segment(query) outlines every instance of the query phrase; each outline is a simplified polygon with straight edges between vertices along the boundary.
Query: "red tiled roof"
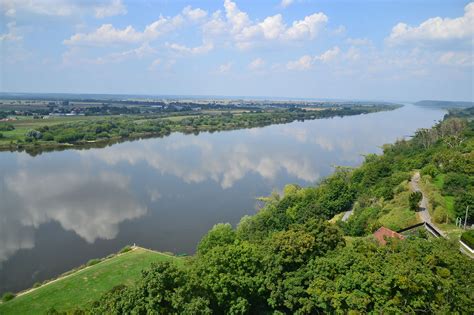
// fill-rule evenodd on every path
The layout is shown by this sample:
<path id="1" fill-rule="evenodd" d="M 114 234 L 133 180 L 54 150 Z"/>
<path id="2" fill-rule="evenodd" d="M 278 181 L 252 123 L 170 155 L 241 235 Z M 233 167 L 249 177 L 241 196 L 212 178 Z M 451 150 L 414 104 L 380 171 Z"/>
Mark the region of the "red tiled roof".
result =
<path id="1" fill-rule="evenodd" d="M 381 245 L 385 245 L 387 241 L 385 240 L 388 238 L 397 238 L 402 240 L 406 238 L 402 235 L 385 227 L 380 227 L 377 231 L 373 233 L 374 236 Z"/>

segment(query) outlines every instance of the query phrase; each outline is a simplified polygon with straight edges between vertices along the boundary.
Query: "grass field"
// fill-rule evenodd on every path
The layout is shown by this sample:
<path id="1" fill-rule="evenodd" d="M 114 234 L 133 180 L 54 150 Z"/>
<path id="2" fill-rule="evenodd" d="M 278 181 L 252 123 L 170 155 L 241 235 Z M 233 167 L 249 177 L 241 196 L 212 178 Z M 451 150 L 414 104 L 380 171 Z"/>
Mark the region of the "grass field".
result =
<path id="1" fill-rule="evenodd" d="M 3 138 L 0 138 L 0 143 L 8 143 L 11 141 L 23 139 L 25 134 L 30 130 L 34 129 L 38 129 L 40 127 L 48 125 L 48 126 L 60 124 L 65 123 L 99 119 L 104 117 L 96 116 L 74 116 L 56 117 L 48 119 L 33 119 L 30 117 L 18 116 L 16 120 L 5 122 L 0 123 L 5 124 L 13 125 L 15 129 L 11 131 L 0 131 L 3 135 Z"/>
<path id="2" fill-rule="evenodd" d="M 8 302 L 0 304 L 0 314 L 4 315 L 13 314 L 45 314 L 49 309 L 54 308 L 59 311 L 67 311 L 72 309 L 84 307 L 96 300 L 105 292 L 119 284 L 132 285 L 140 278 L 141 270 L 149 267 L 152 262 L 167 261 L 173 261 L 179 264 L 184 264 L 184 259 L 144 249 L 138 248 L 103 261 L 97 264 L 78 271 L 68 276 L 64 277 L 19 296 Z"/>

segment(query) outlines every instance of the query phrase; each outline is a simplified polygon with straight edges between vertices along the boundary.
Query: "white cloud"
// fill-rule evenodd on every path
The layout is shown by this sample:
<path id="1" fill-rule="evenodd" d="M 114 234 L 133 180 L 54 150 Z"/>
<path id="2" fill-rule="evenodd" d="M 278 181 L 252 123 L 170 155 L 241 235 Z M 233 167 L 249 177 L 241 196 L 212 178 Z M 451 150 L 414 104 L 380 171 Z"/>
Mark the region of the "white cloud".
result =
<path id="1" fill-rule="evenodd" d="M 144 39 L 144 34 L 136 31 L 133 27 L 129 25 L 123 29 L 117 29 L 111 24 L 104 24 L 91 33 L 78 33 L 72 36 L 68 39 L 64 41 L 64 44 L 69 45 L 106 45 L 114 43 L 131 43 L 140 41 Z"/>
<path id="2" fill-rule="evenodd" d="M 289 26 L 286 25 L 281 14 L 266 17 L 260 22 L 251 20 L 246 12 L 240 10 L 236 4 L 230 0 L 225 0 L 224 5 L 225 19 L 219 11 L 214 12 L 203 28 L 204 35 L 210 38 L 227 34 L 224 40 L 231 41 L 234 45 L 240 49 L 245 49 L 261 43 L 264 41 L 279 41 L 310 40 L 315 38 L 325 26 L 329 20 L 324 13 L 315 13 L 304 18 L 304 19 L 295 21 Z"/>
<path id="3" fill-rule="evenodd" d="M 292 39 L 301 39 L 308 38 L 312 39 L 315 38 L 328 21 L 328 17 L 323 13 L 316 13 L 306 17 L 302 20 L 297 21 L 293 22 L 292 26 L 285 31 L 285 37 Z"/>
<path id="4" fill-rule="evenodd" d="M 293 61 L 289 61 L 286 66 L 288 70 L 309 70 L 312 66 L 314 62 L 314 58 L 309 55 L 305 55 L 303 56 L 297 60 Z"/>
<path id="5" fill-rule="evenodd" d="M 445 18 L 437 17 L 431 18 L 423 22 L 418 26 L 410 26 L 404 23 L 399 23 L 395 26 L 394 26 L 388 39 L 387 38 L 389 44 L 396 45 L 407 43 L 415 43 L 417 44 L 431 42 L 436 42 L 454 40 L 468 40 L 471 44 L 473 43 L 474 29 L 474 1 L 465 6 L 463 17 L 453 18 Z"/>
<path id="6" fill-rule="evenodd" d="M 22 39 L 22 37 L 18 35 L 18 33 L 15 22 L 11 22 L 7 24 L 7 33 L 1 34 L 0 35 L 0 42 L 5 41 L 17 41 Z"/>
<path id="7" fill-rule="evenodd" d="M 162 62 L 162 60 L 158 58 L 154 60 L 153 61 L 149 67 L 149 70 L 155 70 Z"/>
<path id="8" fill-rule="evenodd" d="M 189 47 L 175 43 L 166 43 L 166 46 L 176 52 L 184 54 L 190 54 L 194 55 L 207 53 L 207 52 L 211 51 L 214 47 L 215 46 L 211 43 L 204 43 L 200 46 L 193 47 Z"/>
<path id="9" fill-rule="evenodd" d="M 336 46 L 331 49 L 330 49 L 318 56 L 315 56 L 315 60 L 318 60 L 324 63 L 330 62 L 331 61 L 338 57 L 341 51 L 339 47 Z"/>
<path id="10" fill-rule="evenodd" d="M 101 18 L 119 15 L 123 15 L 127 13 L 127 10 L 121 0 L 112 0 L 110 3 L 101 5 L 95 7 L 95 17 L 97 18 Z"/>
<path id="11" fill-rule="evenodd" d="M 207 15 L 207 11 L 203 10 L 199 8 L 194 9 L 193 10 L 191 6 L 188 6 L 184 8 L 182 12 L 185 17 L 192 21 L 198 21 L 204 19 Z"/>
<path id="12" fill-rule="evenodd" d="M 64 44 L 69 45 L 85 45 L 104 46 L 110 44 L 124 44 L 145 41 L 152 41 L 159 37 L 176 30 L 180 27 L 187 21 L 194 20 L 198 17 L 203 14 L 200 9 L 193 9 L 187 7 L 183 10 L 183 14 L 179 14 L 173 17 L 166 17 L 160 16 L 157 20 L 146 26 L 142 32 L 138 31 L 132 26 L 130 25 L 122 29 L 116 28 L 111 24 L 104 24 L 92 32 L 88 33 L 77 33 L 73 35 L 68 39 L 63 41 Z"/>
<path id="13" fill-rule="evenodd" d="M 233 64 L 232 62 L 228 62 L 228 63 L 221 64 L 218 68 L 218 72 L 221 73 L 228 73 L 232 68 Z"/>
<path id="14" fill-rule="evenodd" d="M 282 0 L 280 4 L 281 7 L 286 8 L 292 4 L 293 4 L 294 0 Z"/>
<path id="15" fill-rule="evenodd" d="M 261 58 L 257 58 L 250 62 L 250 64 L 248 66 L 249 69 L 254 71 L 262 69 L 265 65 L 265 61 Z"/>
<path id="16" fill-rule="evenodd" d="M 460 52 L 456 52 L 451 51 L 444 53 L 440 56 L 438 60 L 440 64 L 446 65 L 463 66 L 474 66 L 474 56 L 472 53 Z"/>
<path id="17" fill-rule="evenodd" d="M 338 57 L 341 51 L 339 47 L 336 46 L 330 49 L 319 55 L 314 56 L 306 55 L 302 56 L 297 60 L 287 62 L 286 68 L 289 70 L 308 70 L 312 68 L 313 64 L 317 61 L 324 63 L 328 63 Z"/>
<path id="18" fill-rule="evenodd" d="M 87 14 L 93 14 L 95 17 L 100 18 L 116 15 L 121 15 L 126 13 L 127 11 L 121 0 L 90 1 L 68 0 L 39 0 L 35 1 L 29 0 L 0 0 L 0 13 L 12 17 L 23 12 L 40 15 L 53 16 L 67 16 Z"/>

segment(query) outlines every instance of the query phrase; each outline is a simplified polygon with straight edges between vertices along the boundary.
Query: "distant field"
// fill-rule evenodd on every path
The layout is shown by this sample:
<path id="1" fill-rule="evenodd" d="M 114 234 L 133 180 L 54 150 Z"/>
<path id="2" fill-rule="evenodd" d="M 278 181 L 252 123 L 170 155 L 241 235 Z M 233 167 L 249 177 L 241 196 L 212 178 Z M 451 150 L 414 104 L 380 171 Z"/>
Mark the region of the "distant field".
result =
<path id="1" fill-rule="evenodd" d="M 17 116 L 18 120 L 16 120 L 5 122 L 0 122 L 0 124 L 7 124 L 12 125 L 16 128 L 11 131 L 0 131 L 3 135 L 3 138 L 0 138 L 0 143 L 9 143 L 10 141 L 23 139 L 25 134 L 30 130 L 39 128 L 39 127 L 48 125 L 48 126 L 60 124 L 65 123 L 83 121 L 103 119 L 105 118 L 102 116 L 75 116 L 57 117 L 46 119 L 32 119 L 31 117 Z"/>
<path id="2" fill-rule="evenodd" d="M 149 267 L 152 262 L 167 261 L 174 261 L 178 264 L 184 264 L 184 259 L 140 248 L 137 248 L 133 250 L 106 260 L 97 264 L 78 271 L 70 275 L 20 296 L 6 303 L 0 304 L 0 314 L 4 315 L 11 314 L 43 314 L 53 307 L 59 311 L 67 311 L 72 309 L 84 307 L 96 300 L 105 292 L 119 284 L 132 285 L 140 278 L 141 270 Z"/>

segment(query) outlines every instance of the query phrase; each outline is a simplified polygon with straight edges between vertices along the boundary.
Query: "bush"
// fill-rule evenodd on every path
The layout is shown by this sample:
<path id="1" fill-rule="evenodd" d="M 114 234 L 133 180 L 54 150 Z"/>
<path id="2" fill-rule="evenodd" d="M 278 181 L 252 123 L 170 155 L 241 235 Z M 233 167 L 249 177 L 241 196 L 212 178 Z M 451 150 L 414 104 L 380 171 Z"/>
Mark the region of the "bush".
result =
<path id="1" fill-rule="evenodd" d="M 0 139 L 4 138 L 4 136 L 1 132 L 0 135 Z"/>
<path id="2" fill-rule="evenodd" d="M 427 165 L 421 169 L 421 172 L 422 176 L 428 175 L 434 178 L 439 174 L 439 171 L 436 166 L 432 164 L 429 164 Z"/>
<path id="3" fill-rule="evenodd" d="M 125 253 L 132 250 L 131 246 L 128 245 L 124 247 L 119 251 L 120 254 Z"/>
<path id="4" fill-rule="evenodd" d="M 15 129 L 15 127 L 14 126 L 10 124 L 6 124 L 2 123 L 1 125 L 0 123 L 0 131 L 10 131 Z"/>
<path id="5" fill-rule="evenodd" d="M 448 215 L 443 207 L 439 206 L 437 207 L 436 207 L 433 214 L 433 218 L 436 223 L 443 223 L 447 221 Z"/>
<path id="6" fill-rule="evenodd" d="M 468 175 L 457 173 L 448 173 L 445 178 L 443 189 L 443 194 L 448 195 L 457 195 L 463 193 L 467 187 L 471 184 L 472 184 L 470 179 Z"/>
<path id="7" fill-rule="evenodd" d="M 7 302 L 15 298 L 15 295 L 14 294 L 10 292 L 7 292 L 3 294 L 2 299 L 3 302 Z"/>
<path id="8" fill-rule="evenodd" d="M 474 230 L 469 230 L 465 232 L 461 235 L 461 241 L 462 241 L 467 245 L 473 249 L 474 249 Z"/>
<path id="9" fill-rule="evenodd" d="M 412 192 L 409 197 L 409 203 L 410 209 L 415 211 L 419 209 L 419 204 L 422 199 L 422 193 L 419 191 L 415 191 L 417 192 Z"/>
<path id="10" fill-rule="evenodd" d="M 103 260 L 99 259 L 92 259 L 88 261 L 86 265 L 87 267 L 92 266 L 101 262 Z"/>
<path id="11" fill-rule="evenodd" d="M 36 282 L 33 284 L 33 288 L 37 288 L 43 285 L 42 284 L 41 282 Z"/>

